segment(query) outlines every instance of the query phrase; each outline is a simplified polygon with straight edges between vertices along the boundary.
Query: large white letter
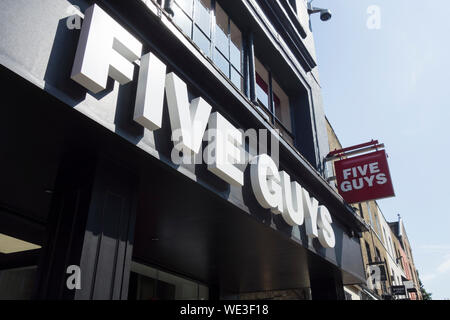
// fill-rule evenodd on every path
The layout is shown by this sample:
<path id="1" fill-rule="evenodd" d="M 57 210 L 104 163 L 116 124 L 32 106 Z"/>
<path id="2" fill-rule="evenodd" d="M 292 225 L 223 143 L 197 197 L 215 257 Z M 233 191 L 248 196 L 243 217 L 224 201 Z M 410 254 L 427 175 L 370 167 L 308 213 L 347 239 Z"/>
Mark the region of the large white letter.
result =
<path id="1" fill-rule="evenodd" d="M 328 210 L 325 206 L 321 205 L 319 208 L 319 215 L 317 224 L 319 228 L 319 241 L 323 247 L 328 248 L 334 248 L 335 244 L 335 235 L 332 226 L 331 227 L 332 220 L 331 216 Z"/>
<path id="2" fill-rule="evenodd" d="M 134 66 L 132 62 L 140 58 L 142 51 L 142 44 L 134 37 L 115 21 L 98 6 L 94 4 L 85 11 L 85 16 L 75 58 L 71 76 L 73 80 L 94 93 L 98 93 L 106 88 L 108 75 L 123 85 L 129 82 L 133 79 Z"/>
<path id="3" fill-rule="evenodd" d="M 175 143 L 175 147 L 182 151 L 187 149 L 195 153 L 199 152 L 202 143 L 202 139 L 207 125 L 209 116 L 211 112 L 211 106 L 204 100 L 200 97 L 195 99 L 189 104 L 188 93 L 186 83 L 172 72 L 166 75 L 166 94 L 173 137 L 174 131 L 179 130 L 176 135 L 180 137 L 178 143 Z"/>
<path id="4" fill-rule="evenodd" d="M 318 201 L 314 197 L 310 197 L 308 191 L 302 188 L 304 214 L 305 212 L 306 227 L 305 225 L 307 235 L 311 238 L 315 238 L 318 237 L 317 223 L 318 205 Z"/>
<path id="5" fill-rule="evenodd" d="M 271 208 L 272 213 L 279 214 L 283 212 L 283 205 L 281 181 L 280 175 L 277 167 L 273 160 L 265 153 L 254 158 L 251 162 L 251 184 L 256 198 L 260 205 L 265 208 Z"/>
<path id="6" fill-rule="evenodd" d="M 284 170 L 280 174 L 281 182 L 283 189 L 283 208 L 282 215 L 285 221 L 291 226 L 302 225 L 304 221 L 304 217 L 302 197 L 302 189 L 300 185 L 295 181 L 291 182 L 290 177 Z"/>
<path id="7" fill-rule="evenodd" d="M 162 119 L 164 98 L 164 94 L 166 71 L 166 65 L 153 54 L 152 53 L 148 53 L 141 57 L 137 91 L 134 115 L 134 120 L 151 131 L 160 129 L 162 125 Z"/>
<path id="8" fill-rule="evenodd" d="M 241 149 L 243 142 L 243 134 L 237 129 L 218 112 L 214 112 L 211 116 L 209 121 L 208 136 L 210 143 L 205 151 L 206 161 L 208 165 L 208 170 L 212 172 L 222 179 L 230 184 L 237 186 L 244 186 L 244 173 L 235 165 L 243 162 Z"/>

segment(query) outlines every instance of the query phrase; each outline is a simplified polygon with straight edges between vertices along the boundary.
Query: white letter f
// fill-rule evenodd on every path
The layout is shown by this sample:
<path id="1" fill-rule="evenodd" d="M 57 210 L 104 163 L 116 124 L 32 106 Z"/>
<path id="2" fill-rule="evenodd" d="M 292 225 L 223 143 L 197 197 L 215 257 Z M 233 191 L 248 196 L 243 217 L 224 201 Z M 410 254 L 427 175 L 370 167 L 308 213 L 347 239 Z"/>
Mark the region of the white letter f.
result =
<path id="1" fill-rule="evenodd" d="M 114 20 L 97 5 L 93 5 L 86 10 L 71 77 L 73 80 L 94 93 L 98 93 L 106 88 L 108 75 L 121 84 L 125 84 L 132 81 L 134 69 L 133 62 L 140 58 L 142 51 L 142 44 Z"/>

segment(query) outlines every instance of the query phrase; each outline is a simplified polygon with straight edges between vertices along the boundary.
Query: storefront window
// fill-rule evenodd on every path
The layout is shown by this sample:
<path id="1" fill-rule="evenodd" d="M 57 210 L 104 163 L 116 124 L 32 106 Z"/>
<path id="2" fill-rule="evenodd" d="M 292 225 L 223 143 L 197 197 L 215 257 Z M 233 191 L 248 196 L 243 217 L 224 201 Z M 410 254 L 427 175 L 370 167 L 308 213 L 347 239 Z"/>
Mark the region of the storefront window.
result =
<path id="1" fill-rule="evenodd" d="M 35 283 L 37 274 L 37 266 L 30 266 L 26 267 L 22 267 L 2 270 L 0 270 L 0 300 L 29 300 L 33 298 L 33 291 L 35 287 Z"/>
<path id="2" fill-rule="evenodd" d="M 162 271 L 136 262 L 132 262 L 128 298 L 130 300 L 207 300 L 209 297 L 209 291 L 208 287 L 191 280 Z"/>
<path id="3" fill-rule="evenodd" d="M 174 21 L 186 35 L 190 37 L 203 53 L 212 59 L 221 72 L 241 91 L 244 87 L 243 83 L 244 79 L 243 74 L 243 45 L 242 34 L 239 29 L 222 8 L 217 1 L 205 0 L 176 0 L 174 7 Z M 211 20 L 214 16 L 216 21 L 213 34 L 211 27 Z M 215 49 L 211 53 L 211 48 Z"/>

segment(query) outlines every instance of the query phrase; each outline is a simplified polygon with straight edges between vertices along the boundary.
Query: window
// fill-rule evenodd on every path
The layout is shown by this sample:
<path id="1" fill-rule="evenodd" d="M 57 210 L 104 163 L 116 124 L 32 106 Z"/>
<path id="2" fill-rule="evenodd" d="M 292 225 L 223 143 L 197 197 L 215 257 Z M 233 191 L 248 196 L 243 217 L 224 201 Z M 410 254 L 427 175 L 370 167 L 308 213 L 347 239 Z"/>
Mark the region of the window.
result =
<path id="1" fill-rule="evenodd" d="M 378 235 L 380 228 L 378 221 L 378 217 L 376 212 L 372 213 L 374 214 L 374 218 L 376 226 L 376 232 Z"/>
<path id="2" fill-rule="evenodd" d="M 352 295 L 346 291 L 344 291 L 345 296 L 345 300 L 352 300 Z"/>
<path id="3" fill-rule="evenodd" d="M 269 74 L 268 72 L 259 61 L 258 59 L 255 59 L 256 79 L 256 85 L 255 89 L 256 97 L 260 105 L 264 107 L 270 113 L 269 92 Z"/>
<path id="4" fill-rule="evenodd" d="M 175 0 L 174 11 L 174 21 L 183 32 L 193 40 L 193 41 L 206 56 L 212 59 L 214 63 L 219 69 L 239 90 L 243 90 L 244 85 L 243 66 L 243 43 L 242 34 L 239 29 L 222 8 L 215 0 Z M 212 27 L 213 18 L 215 18 L 215 25 Z"/>
<path id="5" fill-rule="evenodd" d="M 292 124 L 291 119 L 289 98 L 282 88 L 269 72 L 257 58 L 255 58 L 256 94 L 256 98 L 264 112 L 267 114 L 267 119 L 269 119 L 280 132 L 281 136 L 291 143 L 293 144 Z"/>
<path id="6" fill-rule="evenodd" d="M 366 202 L 367 207 L 368 211 L 369 219 L 370 217 L 370 225 L 373 229 L 374 224 L 373 223 L 373 219 L 371 211 L 369 202 Z"/>
<path id="7" fill-rule="evenodd" d="M 377 262 L 381 262 L 381 255 L 379 250 L 377 249 L 379 248 L 375 248 L 376 254 L 376 260 Z"/>
<path id="8" fill-rule="evenodd" d="M 0 300 L 31 300 L 33 297 L 33 291 L 37 277 L 37 266 L 25 266 L 27 267 L 22 267 L 7 269 L 0 270 Z"/>
<path id="9" fill-rule="evenodd" d="M 174 21 L 181 29 L 181 30 L 193 40 L 204 54 L 211 57 L 211 13 L 210 15 L 211 7 L 211 0 L 176 0 L 173 7 L 174 13 Z"/>
<path id="10" fill-rule="evenodd" d="M 378 221 L 378 217 L 376 212 L 372 212 L 370 208 L 370 203 L 368 202 L 366 202 L 368 210 L 368 214 L 370 218 L 370 223 L 373 229 L 379 238 L 379 229 L 380 227 Z M 372 216 L 373 213 L 373 218 Z"/>
<path id="11" fill-rule="evenodd" d="M 372 259 L 369 245 L 367 241 L 366 240 L 365 245 L 368 259 L 369 264 L 371 261 L 372 263 Z"/>
<path id="12" fill-rule="evenodd" d="M 390 249 L 392 254 L 394 255 L 394 258 L 396 258 L 396 253 L 393 247 L 393 245 L 390 237 L 388 237 Z"/>
<path id="13" fill-rule="evenodd" d="M 240 30 L 228 16 L 218 3 L 216 3 L 215 13 L 216 11 L 215 40 L 214 62 L 219 68 L 232 82 L 235 86 L 241 90 L 243 89 L 243 47 L 242 34 Z"/>
<path id="14" fill-rule="evenodd" d="M 131 265 L 130 281 L 128 295 L 128 300 L 207 300 L 209 297 L 209 291 L 208 287 L 197 282 L 172 274 L 133 261 Z"/>
<path id="15" fill-rule="evenodd" d="M 383 281 L 381 283 L 382 293 L 387 294 L 388 294 L 386 283 L 387 282 Z"/>
<path id="16" fill-rule="evenodd" d="M 357 210 L 360 216 L 363 218 L 363 211 L 362 204 L 360 203 L 358 203 L 358 210 Z M 333 175 L 328 175 L 331 176 L 335 175 L 333 171 Z"/>

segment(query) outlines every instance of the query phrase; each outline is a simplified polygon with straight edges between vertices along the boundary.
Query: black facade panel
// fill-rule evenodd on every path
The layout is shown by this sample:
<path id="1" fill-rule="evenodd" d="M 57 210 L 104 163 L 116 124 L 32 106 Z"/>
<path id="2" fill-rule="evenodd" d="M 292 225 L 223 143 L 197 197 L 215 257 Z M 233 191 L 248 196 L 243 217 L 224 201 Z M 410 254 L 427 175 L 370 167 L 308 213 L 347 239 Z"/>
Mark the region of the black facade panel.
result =
<path id="1" fill-rule="evenodd" d="M 282 77 L 280 83 L 292 97 L 297 151 L 285 141 L 280 140 L 280 169 L 287 172 L 331 211 L 337 247 L 325 250 L 318 242 L 307 237 L 304 226 L 290 227 L 282 218 L 261 207 L 252 193 L 248 167 L 245 173 L 245 185 L 241 188 L 231 186 L 206 169 L 206 165 L 177 165 L 171 161 L 172 144 L 169 117 L 165 100 L 162 129 L 149 132 L 132 120 L 137 84 L 138 66 L 132 83 L 120 86 L 110 79 L 106 91 L 93 95 L 69 78 L 80 32 L 66 28 L 67 6 L 75 3 L 83 11 L 94 2 L 57 0 L 25 5 L 23 1 L 5 1 L 0 6 L 0 26 L 8 25 L 8 33 L 0 33 L 5 39 L 0 46 L 1 72 L 13 112 L 3 113 L 2 122 L 10 123 L 1 128 L 10 139 L 5 143 L 11 151 L 16 146 L 23 146 L 23 150 L 8 157 L 8 167 L 13 168 L 8 179 L 19 186 L 29 181 L 33 187 L 25 190 L 24 197 L 30 202 L 23 204 L 14 192 L 0 194 L 2 208 L 9 207 L 49 230 L 46 242 L 38 231 L 29 232 L 29 239 L 41 238 L 43 246 L 40 263 L 37 297 L 76 299 L 126 299 L 131 259 L 135 259 L 206 282 L 216 298 L 222 294 L 301 287 L 321 288 L 365 281 L 359 241 L 355 236 L 362 227 L 358 219 L 320 175 L 321 151 L 319 145 L 323 134 L 317 126 L 319 113 L 315 102 L 317 93 L 304 73 L 301 77 L 291 68 L 283 54 L 268 45 L 265 58 Z M 238 92 L 186 38 L 177 32 L 166 14 L 154 15 L 141 1 L 127 2 L 99 1 L 103 8 L 144 44 L 144 53 L 153 52 L 188 85 L 190 99 L 201 96 L 237 128 L 271 129 L 268 140 L 273 137 L 273 127 L 263 119 L 252 103 L 255 93 L 253 77 L 254 67 L 251 41 L 247 41 L 246 60 L 249 83 L 246 92 Z M 251 12 L 245 10 L 239 23 L 248 39 L 254 36 L 255 50 L 269 42 L 263 32 L 249 32 L 261 26 L 250 18 Z M 83 275 L 82 289 L 75 293 L 66 289 L 66 267 L 71 264 L 80 265 Z M 41 172 L 22 156 L 30 157 L 26 150 L 37 150 L 36 163 L 46 163 Z M 19 20 L 7 21 L 9 16 L 27 17 L 30 21 L 40 21 L 39 32 Z M 22 162 L 33 174 L 20 179 L 16 177 Z M 8 90 L 14 87 L 24 94 L 18 97 Z M 338 291 L 333 298 L 342 298 Z M 241 1 L 238 8 L 246 8 Z M 318 297 L 316 288 L 312 294 Z"/>

